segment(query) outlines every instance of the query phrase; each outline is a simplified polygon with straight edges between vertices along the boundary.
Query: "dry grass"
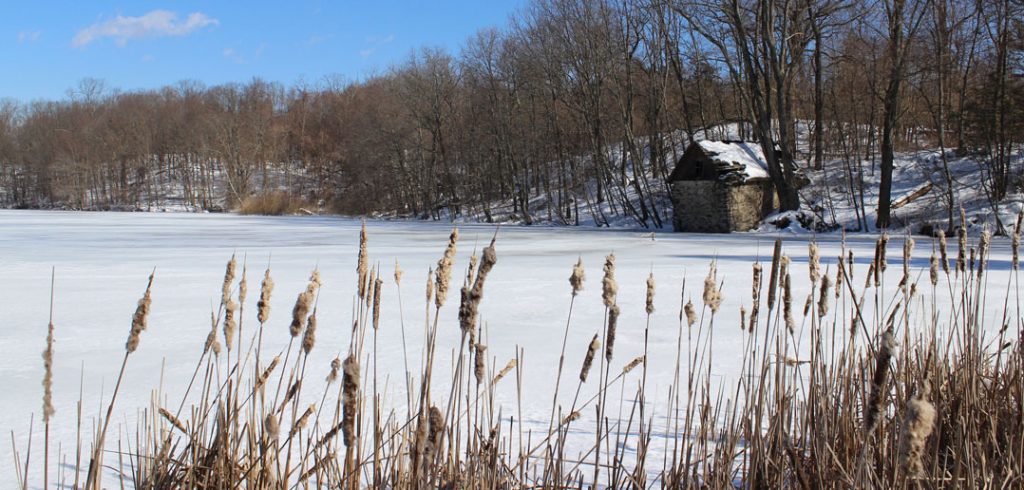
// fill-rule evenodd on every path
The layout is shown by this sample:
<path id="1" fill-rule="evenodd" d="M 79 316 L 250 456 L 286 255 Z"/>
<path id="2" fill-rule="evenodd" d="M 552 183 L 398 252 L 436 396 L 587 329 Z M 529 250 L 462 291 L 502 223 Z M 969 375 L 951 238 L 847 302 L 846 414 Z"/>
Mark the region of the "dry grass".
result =
<path id="1" fill-rule="evenodd" d="M 648 399 L 646 351 L 619 370 L 610 370 L 617 312 L 614 256 L 607 257 L 600 294 L 606 306 L 606 322 L 587 347 L 571 407 L 558 404 L 565 348 L 558 366 L 548 433 L 527 437 L 499 411 L 494 394 L 497 383 L 516 383 L 519 400 L 537 393 L 524 394 L 521 354 L 499 365 L 486 359 L 477 320 L 487 272 L 499 265 L 500 241 L 486 247 L 479 270 L 470 265 L 460 307 L 461 344 L 437 346 L 438 317 L 449 288 L 459 233 L 453 232 L 436 270 L 428 272 L 423 338 L 424 362 L 412 373 L 406 358 L 407 410 L 385 412 L 376 372 L 376 336 L 382 305 L 380 272 L 367 272 L 366 235 L 361 236 L 359 287 L 350 346 L 334 360 L 327 380 L 305 378 L 305 363 L 312 345 L 319 277 L 315 271 L 289 319 L 293 339 L 304 333 L 304 349 L 267 353 L 261 347 L 273 281 L 266 271 L 259 300 L 260 327 L 223 358 L 213 349 L 205 348 L 180 406 L 151 406 L 132 436 L 117 441 L 118 461 L 105 463 L 125 470 L 124 482 L 102 482 L 101 455 L 114 449 L 101 430 L 84 453 L 93 455 L 87 480 L 63 477 L 58 484 L 91 490 L 120 484 L 149 489 L 186 488 L 581 488 L 596 480 L 615 488 L 852 488 L 1019 488 L 1024 482 L 1024 348 L 1007 331 L 1021 328 L 1016 271 L 1011 276 L 1002 319 L 979 314 L 986 297 L 985 243 L 974 261 L 966 260 L 967 239 L 959 236 L 958 268 L 941 268 L 932 259 L 928 275 L 911 270 L 906 249 L 903 281 L 894 292 L 885 290 L 886 238 L 879 240 L 866 280 L 853 283 L 852 256 L 841 252 L 834 271 L 822 269 L 816 245 L 809 248 L 810 279 L 817 284 L 801 317 L 789 290 L 791 263 L 776 244 L 763 312 L 761 264 L 754 267 L 751 315 L 742 352 L 742 378 L 736 385 L 712 389 L 712 333 L 723 287 L 713 263 L 703 283 L 703 306 L 680 302 L 675 378 L 667 398 Z M 433 367 L 436 350 L 459 349 L 448 392 L 434 393 Z M 235 306 L 233 268 L 226 274 L 219 314 L 214 314 L 213 336 Z M 926 277 L 932 294 L 941 289 L 958 300 L 942 308 L 916 293 L 915 277 Z M 127 353 L 135 350 L 152 301 L 147 289 L 133 322 Z M 572 268 L 564 340 L 572 327 L 572 305 L 583 286 L 582 262 Z M 570 432 L 594 434 L 592 448 L 570 455 L 566 447 Z M 811 335 L 809 359 L 797 359 L 797 335 Z M 649 327 L 655 289 L 653 274 L 645 284 Z M 115 392 L 96 426 L 105 427 L 113 415 Z M 653 445 L 664 446 L 664 460 L 651 460 L 645 455 Z M 580 413 L 598 412 L 597 425 L 585 427 Z M 315 391 L 316 404 L 300 404 L 303 389 Z M 31 440 L 18 474 L 28 475 Z M 939 324 L 949 325 L 949 336 L 938 338 Z"/>
<path id="2" fill-rule="evenodd" d="M 246 198 L 241 202 L 237 210 L 240 214 L 249 215 L 269 215 L 273 216 L 288 215 L 293 215 L 312 208 L 309 202 L 302 198 L 288 192 L 282 191 L 270 191 L 253 195 Z"/>

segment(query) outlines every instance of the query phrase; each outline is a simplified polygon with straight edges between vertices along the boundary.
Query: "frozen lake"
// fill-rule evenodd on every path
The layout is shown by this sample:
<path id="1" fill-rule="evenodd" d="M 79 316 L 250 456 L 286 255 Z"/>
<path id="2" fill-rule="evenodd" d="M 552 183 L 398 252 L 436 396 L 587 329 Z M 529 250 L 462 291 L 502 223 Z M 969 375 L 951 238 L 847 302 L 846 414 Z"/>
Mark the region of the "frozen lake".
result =
<path id="1" fill-rule="evenodd" d="M 307 366 L 311 379 L 323 379 L 331 360 L 348 346 L 355 287 L 359 221 L 328 217 L 257 217 L 225 215 L 0 211 L 0 301 L 4 326 L 0 331 L 0 427 L 6 440 L 0 447 L 0 487 L 14 486 L 10 433 L 24 459 L 31 414 L 36 413 L 32 467 L 40 471 L 42 441 L 40 426 L 43 363 L 52 267 L 56 269 L 54 418 L 50 446 L 74 454 L 76 405 L 81 387 L 86 437 L 101 406 L 107 404 L 119 367 L 132 314 L 151 270 L 156 269 L 150 325 L 131 359 L 115 411 L 115 423 L 133 430 L 136 411 L 148 406 L 151 392 L 163 380 L 164 393 L 176 404 L 194 368 L 209 329 L 210 310 L 218 304 L 225 263 L 234 251 L 248 262 L 249 294 L 243 336 L 253 332 L 260 277 L 269 263 L 276 284 L 270 321 L 264 333 L 265 349 L 278 350 L 287 345 L 291 307 L 315 266 L 325 281 L 320 295 L 318 341 Z M 740 350 L 747 335 L 738 328 L 740 305 L 750 306 L 751 262 L 770 262 L 774 235 L 690 235 L 631 231 L 509 226 L 498 230 L 497 264 L 488 279 L 480 312 L 489 356 L 499 370 L 520 348 L 524 351 L 522 417 L 528 429 L 543 430 L 547 425 L 562 336 L 570 301 L 569 275 L 577 257 L 582 257 L 588 280 L 574 308 L 562 385 L 573 388 L 588 341 L 602 328 L 601 269 L 606 253 L 615 252 L 621 316 L 612 373 L 643 352 L 645 279 L 652 270 L 657 281 L 656 310 L 651 320 L 648 395 L 655 411 L 662 410 L 674 372 L 682 283 L 686 277 L 685 297 L 700 306 L 700 289 L 711 260 L 718 259 L 719 279 L 725 281 L 723 306 L 715 321 L 712 373 L 724 381 L 735 379 Z M 379 350 L 381 374 L 391 375 L 387 394 L 395 407 L 404 401 L 403 360 L 397 288 L 392 278 L 396 258 L 405 272 L 400 290 L 411 366 L 418 366 L 423 342 L 424 292 L 427 270 L 441 257 L 451 225 L 436 223 L 368 221 L 370 259 L 380 266 L 385 283 Z M 448 370 L 459 341 L 457 289 L 442 311 L 437 366 Z M 461 235 L 453 280 L 461 282 L 471 251 L 482 249 L 496 230 L 492 225 L 459 225 Z M 1009 273 L 1009 240 L 995 239 L 987 289 L 1000 311 Z M 806 236 L 784 236 L 786 253 L 793 258 L 794 297 L 802 304 L 808 292 Z M 862 236 L 846 240 L 858 259 L 858 292 L 874 247 L 874 237 Z M 841 237 L 832 234 L 819 240 L 824 263 L 833 275 Z M 887 280 L 893 290 L 899 279 L 900 239 L 894 237 L 889 246 L 890 265 Z M 506 382 L 498 386 L 498 399 L 507 415 L 516 412 L 515 383 Z M 921 285 L 926 284 L 931 240 L 918 239 L 913 264 L 924 269 Z M 575 428 L 593 427 L 591 411 Z"/>

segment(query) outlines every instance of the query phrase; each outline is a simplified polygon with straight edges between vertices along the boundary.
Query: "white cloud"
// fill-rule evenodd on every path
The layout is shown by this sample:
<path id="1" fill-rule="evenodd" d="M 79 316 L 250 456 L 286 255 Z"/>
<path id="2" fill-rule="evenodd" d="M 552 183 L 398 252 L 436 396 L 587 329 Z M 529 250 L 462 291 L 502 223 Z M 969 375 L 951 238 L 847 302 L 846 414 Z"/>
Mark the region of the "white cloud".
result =
<path id="1" fill-rule="evenodd" d="M 31 43 L 37 41 L 40 37 L 42 33 L 41 31 L 22 31 L 18 33 L 17 40 L 18 44 Z"/>
<path id="2" fill-rule="evenodd" d="M 180 20 L 175 12 L 164 10 L 155 10 L 138 17 L 124 16 L 119 15 L 113 19 L 91 25 L 79 31 L 72 40 L 72 46 L 77 47 L 82 47 L 106 37 L 113 38 L 118 46 L 124 46 L 129 40 L 150 37 L 163 37 L 168 36 L 177 37 L 184 36 L 204 27 L 218 25 L 219 21 L 200 12 L 190 13 L 186 19 Z"/>
<path id="3" fill-rule="evenodd" d="M 246 60 L 234 49 L 229 47 L 223 49 L 222 52 L 223 57 L 229 59 L 237 64 L 245 64 Z"/>
<path id="4" fill-rule="evenodd" d="M 368 58 L 376 52 L 378 47 L 389 44 L 394 41 L 395 35 L 392 33 L 385 36 L 371 36 L 366 38 L 366 43 L 371 45 L 365 49 L 359 51 L 359 55 L 363 58 Z"/>

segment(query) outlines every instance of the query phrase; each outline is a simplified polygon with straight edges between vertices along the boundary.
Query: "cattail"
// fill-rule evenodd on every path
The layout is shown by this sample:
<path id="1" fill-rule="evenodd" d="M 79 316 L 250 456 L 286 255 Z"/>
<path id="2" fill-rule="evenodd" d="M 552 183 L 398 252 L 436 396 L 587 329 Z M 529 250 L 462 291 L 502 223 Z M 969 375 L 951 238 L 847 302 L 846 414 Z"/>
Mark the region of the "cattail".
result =
<path id="1" fill-rule="evenodd" d="M 48 332 L 46 342 L 46 348 L 42 355 L 44 362 L 44 375 L 42 383 L 44 389 L 43 400 L 43 417 L 45 423 L 49 423 L 50 418 L 55 412 L 52 402 L 52 386 L 53 374 L 52 370 L 53 366 L 54 325 L 51 320 L 48 324 Z"/>
<path id="2" fill-rule="evenodd" d="M 300 391 L 302 384 L 303 378 L 298 378 L 289 388 L 286 392 L 280 407 L 279 410 L 283 411 L 287 404 L 293 400 L 297 396 Z"/>
<path id="3" fill-rule="evenodd" d="M 939 230 L 938 235 L 939 239 L 939 243 L 940 259 L 942 268 L 944 273 L 948 275 L 950 271 L 949 264 L 947 246 L 947 240 L 945 232 L 943 230 Z"/>
<path id="4" fill-rule="evenodd" d="M 646 356 L 642 355 L 635 358 L 625 366 L 622 371 L 623 375 L 627 374 L 636 367 L 640 364 L 645 362 L 645 357 Z"/>
<path id="5" fill-rule="evenodd" d="M 213 311 L 211 311 L 211 329 L 204 344 L 203 353 L 205 353 L 212 350 L 215 355 L 219 356 L 221 352 L 221 346 L 217 336 L 217 320 Z"/>
<path id="6" fill-rule="evenodd" d="M 223 331 L 226 346 L 229 352 L 232 348 L 234 336 L 237 326 L 235 315 L 239 305 L 229 298 L 228 297 L 224 304 L 225 317 L 223 327 Z"/>
<path id="7" fill-rule="evenodd" d="M 269 440 L 275 445 L 279 437 L 280 430 L 279 423 L 275 414 L 273 413 L 268 413 L 265 418 L 264 425 L 264 431 Z"/>
<path id="8" fill-rule="evenodd" d="M 459 234 L 457 228 L 453 228 L 449 238 L 449 241 L 441 259 L 437 262 L 437 267 L 435 274 L 436 285 L 435 304 L 437 308 L 441 308 L 445 302 L 450 285 L 450 280 L 456 252 L 456 245 Z"/>
<path id="9" fill-rule="evenodd" d="M 241 279 L 239 283 L 238 296 L 238 300 L 240 307 L 244 307 L 244 304 L 247 297 L 248 288 L 247 285 L 247 266 L 243 264 L 243 270 Z"/>
<path id="10" fill-rule="evenodd" d="M 351 448 L 354 444 L 356 435 L 355 428 L 355 424 L 360 377 L 359 373 L 360 369 L 358 361 L 354 354 L 350 354 L 343 363 L 343 414 L 342 427 L 345 447 Z"/>
<path id="11" fill-rule="evenodd" d="M 709 307 L 713 314 L 717 312 L 721 303 L 721 292 L 717 286 L 717 263 L 713 260 L 709 268 L 709 272 L 704 281 L 703 300 L 705 305 Z"/>
<path id="12" fill-rule="evenodd" d="M 581 415 L 580 411 L 574 411 L 564 418 L 561 425 L 565 425 L 575 421 L 579 419 Z"/>
<path id="13" fill-rule="evenodd" d="M 807 295 L 807 299 L 806 297 L 802 315 L 806 317 L 810 311 L 811 307 L 813 303 L 813 291 Z"/>
<path id="14" fill-rule="evenodd" d="M 428 271 L 426 287 L 426 303 L 429 305 L 433 298 L 433 283 L 432 279 L 434 274 L 433 268 L 428 268 Z"/>
<path id="15" fill-rule="evenodd" d="M 358 289 L 358 297 L 362 299 L 366 298 L 367 277 L 369 266 L 367 245 L 368 240 L 365 222 L 363 220 L 359 236 L 359 244 L 357 265 Z"/>
<path id="16" fill-rule="evenodd" d="M 597 334 L 595 334 L 588 346 L 588 348 L 579 377 L 581 382 L 586 382 L 590 370 L 597 350 L 600 348 L 600 342 Z"/>
<path id="17" fill-rule="evenodd" d="M 792 315 L 792 301 L 791 280 L 788 268 L 783 277 L 783 297 L 784 319 L 787 330 L 791 333 L 793 333 L 795 329 L 795 322 Z"/>
<path id="18" fill-rule="evenodd" d="M 740 330 L 744 332 L 747 328 L 747 324 L 746 319 L 747 311 L 745 307 L 741 305 L 740 312 L 741 316 L 740 321 Z"/>
<path id="19" fill-rule="evenodd" d="M 379 327 L 381 310 L 381 300 L 383 281 L 379 278 L 377 278 L 374 283 L 373 308 L 373 327 L 376 331 Z"/>
<path id="20" fill-rule="evenodd" d="M 147 328 L 148 322 L 148 316 L 151 304 L 151 288 L 155 272 L 150 274 L 144 295 L 138 302 L 137 309 L 133 315 L 130 332 L 126 345 L 126 350 L 129 354 L 135 351 L 139 344 L 139 339 L 141 332 Z"/>
<path id="21" fill-rule="evenodd" d="M 692 327 L 696 323 L 697 319 L 694 307 L 692 301 L 688 301 L 684 307 L 684 311 L 686 316 L 688 327 Z"/>
<path id="22" fill-rule="evenodd" d="M 230 294 L 231 282 L 234 280 L 236 272 L 236 259 L 234 254 L 233 254 L 227 264 L 224 279 L 222 286 L 222 302 L 227 303 L 230 298 Z"/>
<path id="23" fill-rule="evenodd" d="M 655 311 L 654 306 L 655 280 L 652 271 L 646 281 L 646 306 L 645 310 L 648 315 L 651 315 Z"/>
<path id="24" fill-rule="evenodd" d="M 609 363 L 612 359 L 618 319 L 620 312 L 618 305 L 613 304 L 608 310 L 608 321 L 606 333 L 605 358 Z"/>
<path id="25" fill-rule="evenodd" d="M 922 461 L 926 442 L 933 429 L 936 416 L 936 409 L 928 399 L 929 389 L 927 381 L 921 391 L 908 402 L 902 424 L 899 442 L 899 463 L 905 475 L 909 477 L 918 477 L 923 476 L 924 472 Z"/>
<path id="26" fill-rule="evenodd" d="M 929 266 L 929 271 L 930 281 L 933 287 L 937 285 L 938 281 L 938 259 L 935 253 L 933 252 L 930 257 Z"/>
<path id="27" fill-rule="evenodd" d="M 772 265 L 769 280 L 769 285 L 767 303 L 769 311 L 774 307 L 776 299 L 776 291 L 778 286 L 779 270 L 781 263 L 781 255 L 782 243 L 781 239 L 776 239 L 773 252 Z"/>
<path id="28" fill-rule="evenodd" d="M 583 289 L 583 285 L 585 278 L 585 274 L 581 257 L 579 257 L 577 262 L 574 266 L 571 274 L 569 280 L 572 290 L 572 296 L 576 296 Z"/>
<path id="29" fill-rule="evenodd" d="M 158 407 L 158 413 L 173 426 L 179 430 L 183 433 L 188 434 L 187 430 L 183 423 L 173 414 L 171 413 L 163 407 Z"/>
<path id="30" fill-rule="evenodd" d="M 1018 215 L 1015 227 L 1013 232 L 1011 241 L 1012 259 L 1012 267 L 1014 271 L 1019 270 L 1019 252 L 1022 226 L 1024 219 L 1024 211 L 1021 211 Z"/>
<path id="31" fill-rule="evenodd" d="M 470 283 L 472 277 L 467 277 L 466 285 L 462 288 L 459 314 L 460 326 L 464 333 L 470 335 L 471 343 L 475 342 L 475 328 L 478 316 L 479 306 L 483 296 L 483 289 L 487 276 L 496 263 L 495 242 L 493 238 L 489 245 L 484 248 L 479 268 L 476 272 L 476 278 Z M 472 275 L 472 269 L 468 275 Z"/>
<path id="32" fill-rule="evenodd" d="M 474 250 L 470 257 L 469 261 L 469 265 L 467 271 L 466 284 L 471 284 L 479 262 L 479 259 Z"/>
<path id="33" fill-rule="evenodd" d="M 270 268 L 268 267 L 265 272 L 263 280 L 261 284 L 260 297 L 257 303 L 257 319 L 261 324 L 266 323 L 269 318 L 271 308 L 270 303 L 271 295 L 274 288 L 274 282 L 270 274 Z"/>
<path id="34" fill-rule="evenodd" d="M 809 261 L 809 277 L 812 285 L 816 285 L 821 277 L 820 267 L 820 258 L 818 245 L 814 242 L 810 242 L 808 245 Z"/>
<path id="35" fill-rule="evenodd" d="M 331 369 L 325 380 L 329 385 L 336 381 L 341 367 L 341 362 L 340 358 L 336 357 L 331 361 L 330 365 Z"/>
<path id="36" fill-rule="evenodd" d="M 974 247 L 970 247 L 969 271 L 974 271 L 975 269 L 976 255 L 976 250 Z"/>
<path id="37" fill-rule="evenodd" d="M 403 270 L 401 268 L 397 259 L 395 261 L 394 276 L 394 280 L 396 285 L 400 285 L 401 279 L 403 274 Z"/>
<path id="38" fill-rule="evenodd" d="M 605 306 L 608 307 L 612 306 L 616 302 L 617 287 L 617 283 L 614 276 L 615 268 L 615 254 L 609 254 L 606 258 L 605 266 L 603 266 L 604 274 L 602 281 L 602 298 Z"/>
<path id="39" fill-rule="evenodd" d="M 293 314 L 292 321 L 290 325 L 290 333 L 293 338 L 298 336 L 302 331 L 303 324 L 305 323 L 306 317 L 315 299 L 318 288 L 321 284 L 319 272 L 315 269 L 310 277 L 310 281 L 307 286 L 306 290 L 299 294 L 293 309 Z"/>
<path id="40" fill-rule="evenodd" d="M 280 362 L 280 356 L 275 356 L 275 357 L 268 366 L 264 370 L 260 375 L 253 389 L 254 392 L 258 391 L 262 386 L 264 386 L 269 377 Z"/>
<path id="41" fill-rule="evenodd" d="M 486 359 L 485 357 L 486 345 L 477 342 L 474 347 L 475 352 L 474 359 L 474 373 L 478 386 L 485 378 L 485 363 Z"/>
<path id="42" fill-rule="evenodd" d="M 876 269 L 876 274 L 880 272 L 885 272 L 887 268 L 887 258 L 886 260 L 887 244 L 890 238 L 888 233 L 883 233 L 879 239 L 879 252 L 880 250 L 879 267 L 877 271 Z"/>
<path id="43" fill-rule="evenodd" d="M 753 263 L 752 294 L 752 306 L 750 316 L 749 329 L 752 333 L 759 317 L 760 300 L 760 295 L 762 272 L 762 265 L 758 262 Z"/>
<path id="44" fill-rule="evenodd" d="M 365 299 L 365 304 L 368 311 L 371 306 L 374 293 L 374 289 L 376 284 L 375 281 L 379 278 L 378 273 L 376 265 L 372 269 L 367 277 L 367 287 Z"/>
<path id="45" fill-rule="evenodd" d="M 305 354 L 308 356 L 311 350 L 314 348 L 316 340 L 316 330 L 317 326 L 316 309 L 314 309 L 307 319 L 306 326 L 302 340 L 302 348 Z"/>
<path id="46" fill-rule="evenodd" d="M 876 356 L 876 364 L 871 383 L 869 397 L 865 417 L 865 430 L 870 433 L 876 426 L 880 415 L 883 410 L 886 396 L 885 387 L 889 372 L 889 364 L 895 350 L 895 339 L 892 330 L 888 328 L 883 335 Z"/>
<path id="47" fill-rule="evenodd" d="M 846 269 L 843 265 L 843 258 L 841 254 L 837 263 L 837 271 L 836 275 L 835 292 L 834 294 L 837 301 L 840 296 L 843 288 L 846 276 Z"/>
<path id="48" fill-rule="evenodd" d="M 981 233 L 978 258 L 978 270 L 977 275 L 978 279 L 981 279 L 983 275 L 991 238 L 991 234 L 986 230 Z"/>
<path id="49" fill-rule="evenodd" d="M 298 432 L 304 429 L 307 422 L 310 417 L 316 410 L 316 404 L 311 404 L 294 424 L 290 432 L 289 436 L 293 435 Z"/>
<path id="50" fill-rule="evenodd" d="M 819 317 L 823 317 L 827 315 L 829 307 L 829 303 L 828 301 L 830 293 L 829 289 L 831 286 L 831 280 L 827 274 L 822 277 L 821 287 L 819 291 L 818 312 Z"/>
<path id="51" fill-rule="evenodd" d="M 958 237 L 958 248 L 957 267 L 957 271 L 962 273 L 965 272 L 966 261 L 967 243 L 966 220 L 964 209 L 961 207 L 960 211 L 961 221 L 961 225 L 957 233 Z"/>
<path id="52" fill-rule="evenodd" d="M 904 276 L 909 278 L 909 270 L 912 252 L 915 242 L 911 237 L 907 236 L 904 241 L 903 248 L 903 266 Z"/>
<path id="53" fill-rule="evenodd" d="M 517 359 L 513 358 L 505 365 L 492 380 L 491 385 L 494 386 L 513 369 L 517 366 Z"/>

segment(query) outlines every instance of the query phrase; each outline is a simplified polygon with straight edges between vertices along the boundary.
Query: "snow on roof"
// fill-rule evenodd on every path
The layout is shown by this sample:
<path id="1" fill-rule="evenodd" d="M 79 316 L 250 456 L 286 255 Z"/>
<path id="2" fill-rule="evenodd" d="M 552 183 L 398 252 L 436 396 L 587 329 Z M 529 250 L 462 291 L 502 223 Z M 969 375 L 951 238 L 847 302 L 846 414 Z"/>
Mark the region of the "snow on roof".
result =
<path id="1" fill-rule="evenodd" d="M 745 174 L 745 180 L 749 180 L 769 177 L 766 160 L 759 144 L 750 142 L 734 141 L 717 141 L 705 140 L 697 143 L 709 158 L 719 162 L 732 164 L 737 167 L 735 171 Z"/>

